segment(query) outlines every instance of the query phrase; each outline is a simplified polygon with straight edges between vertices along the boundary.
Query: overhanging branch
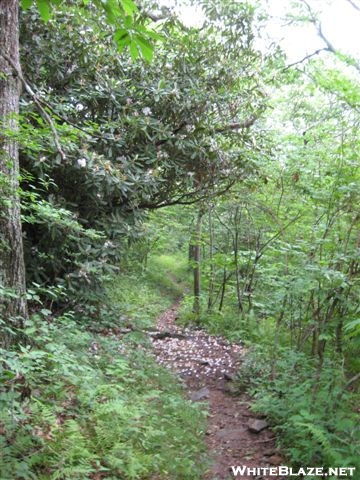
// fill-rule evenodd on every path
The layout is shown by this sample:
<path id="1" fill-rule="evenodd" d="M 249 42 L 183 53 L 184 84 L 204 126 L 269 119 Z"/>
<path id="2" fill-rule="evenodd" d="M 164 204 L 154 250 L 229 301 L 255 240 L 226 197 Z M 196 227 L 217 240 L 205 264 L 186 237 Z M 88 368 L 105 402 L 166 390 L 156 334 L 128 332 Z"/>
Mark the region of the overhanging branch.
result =
<path id="1" fill-rule="evenodd" d="M 40 100 L 30 86 L 26 81 L 21 71 L 13 61 L 10 57 L 2 52 L 0 53 L 13 69 L 18 77 L 22 83 L 25 89 L 32 99 L 40 112 L 41 115 L 48 125 L 49 125 L 53 135 L 54 143 L 59 154 L 62 160 L 64 161 L 66 160 L 66 156 L 61 146 L 59 137 L 56 128 L 52 119 L 43 107 Z"/>
<path id="2" fill-rule="evenodd" d="M 257 115 L 253 115 L 244 121 L 230 124 L 220 127 L 216 128 L 215 131 L 217 133 L 224 133 L 230 131 L 245 129 L 251 127 L 256 121 L 259 117 L 258 113 Z"/>
<path id="3" fill-rule="evenodd" d="M 212 132 L 219 133 L 224 133 L 249 128 L 254 124 L 259 117 L 259 114 L 254 114 L 247 119 L 241 122 L 232 123 L 230 124 L 215 128 Z M 155 144 L 156 147 L 160 146 L 168 142 L 174 138 L 176 134 L 180 132 L 188 125 L 186 122 L 182 122 L 178 127 L 173 130 L 170 137 L 157 141 Z"/>
<path id="4" fill-rule="evenodd" d="M 324 49 L 336 55 L 341 55 L 342 59 L 349 65 L 353 66 L 360 72 L 360 64 L 353 59 L 350 59 L 350 57 L 346 58 L 346 56 L 342 55 L 340 51 L 336 48 L 334 46 L 323 32 L 322 25 L 317 16 L 314 12 L 309 4 L 306 0 L 301 0 L 306 7 L 309 13 L 311 23 L 313 23 L 317 31 L 318 35 L 325 44 L 327 46 Z M 352 5 L 355 8 L 359 9 L 355 3 L 350 0 L 348 0 Z"/>
<path id="5" fill-rule="evenodd" d="M 182 195 L 174 199 L 167 201 L 162 201 L 158 203 L 148 204 L 150 203 L 144 203 L 137 206 L 138 209 L 144 209 L 153 210 L 162 208 L 174 205 L 191 205 L 196 203 L 210 198 L 216 196 L 220 196 L 230 191 L 229 190 L 233 187 L 237 181 L 237 179 L 233 179 L 233 180 L 220 190 L 214 191 L 210 193 L 205 193 L 199 196 L 197 196 L 202 190 L 199 189 Z M 195 196 L 197 198 L 190 198 Z"/>

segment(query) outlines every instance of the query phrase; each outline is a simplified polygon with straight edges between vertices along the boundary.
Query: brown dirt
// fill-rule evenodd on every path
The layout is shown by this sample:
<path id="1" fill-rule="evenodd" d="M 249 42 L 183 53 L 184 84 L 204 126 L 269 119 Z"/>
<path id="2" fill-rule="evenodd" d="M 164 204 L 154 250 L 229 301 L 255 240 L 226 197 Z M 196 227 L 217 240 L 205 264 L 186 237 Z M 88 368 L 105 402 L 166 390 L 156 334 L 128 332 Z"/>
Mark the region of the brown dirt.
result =
<path id="1" fill-rule="evenodd" d="M 252 433 L 247 426 L 258 417 L 250 411 L 250 398 L 245 394 L 234 395 L 234 384 L 232 380 L 240 365 L 245 353 L 244 347 L 238 344 L 232 344 L 222 337 L 212 336 L 200 329 L 181 328 L 175 324 L 178 305 L 174 305 L 159 317 L 156 326 L 157 330 L 152 337 L 154 351 L 158 362 L 176 372 L 184 381 L 190 400 L 208 402 L 208 417 L 206 441 L 213 464 L 202 480 L 226 480 L 235 478 L 230 466 L 246 466 L 251 468 L 283 465 L 284 461 L 275 446 L 275 436 L 267 427 L 259 433 Z M 255 475 L 236 477 L 243 480 L 256 479 L 271 480 L 275 478 L 284 479 L 279 476 Z"/>

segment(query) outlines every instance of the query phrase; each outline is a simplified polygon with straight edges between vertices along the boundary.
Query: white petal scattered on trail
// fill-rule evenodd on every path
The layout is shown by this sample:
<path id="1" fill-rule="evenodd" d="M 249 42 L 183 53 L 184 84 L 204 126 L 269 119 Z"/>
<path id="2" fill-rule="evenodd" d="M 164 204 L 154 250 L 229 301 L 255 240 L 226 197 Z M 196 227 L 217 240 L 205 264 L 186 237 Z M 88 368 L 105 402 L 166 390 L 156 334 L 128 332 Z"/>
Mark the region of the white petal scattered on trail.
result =
<path id="1" fill-rule="evenodd" d="M 270 429 L 265 429 L 258 433 L 251 432 L 247 427 L 249 420 L 255 416 L 249 409 L 249 398 L 244 394 L 234 396 L 231 389 L 246 351 L 245 347 L 239 344 L 232 344 L 224 338 L 212 336 L 202 330 L 197 329 L 181 328 L 174 323 L 177 316 L 177 305 L 163 313 L 158 319 L 155 332 L 150 335 L 153 346 L 153 353 L 159 364 L 174 371 L 183 379 L 190 401 L 208 402 L 208 424 L 205 439 L 211 456 L 214 461 L 202 480 L 229 480 L 229 466 L 239 464 L 246 465 L 251 468 L 271 466 L 266 452 L 276 452 L 274 436 Z M 249 476 L 245 475 L 242 480 L 248 480 L 260 477 Z M 266 475 L 261 477 L 264 480 L 272 480 Z M 283 476 L 278 476 L 278 480 L 285 480 Z"/>
<path id="2" fill-rule="evenodd" d="M 159 318 L 157 324 L 157 330 L 158 334 L 152 339 L 154 354 L 157 360 L 161 365 L 171 369 L 176 372 L 182 377 L 191 377 L 194 382 L 194 386 L 200 385 L 224 378 L 224 374 L 234 373 L 238 370 L 244 350 L 243 346 L 236 344 L 231 344 L 225 339 L 221 337 L 212 336 L 203 330 L 186 328 L 182 328 L 174 324 L 174 308 L 164 312 Z M 166 335 L 160 338 L 159 333 Z"/>

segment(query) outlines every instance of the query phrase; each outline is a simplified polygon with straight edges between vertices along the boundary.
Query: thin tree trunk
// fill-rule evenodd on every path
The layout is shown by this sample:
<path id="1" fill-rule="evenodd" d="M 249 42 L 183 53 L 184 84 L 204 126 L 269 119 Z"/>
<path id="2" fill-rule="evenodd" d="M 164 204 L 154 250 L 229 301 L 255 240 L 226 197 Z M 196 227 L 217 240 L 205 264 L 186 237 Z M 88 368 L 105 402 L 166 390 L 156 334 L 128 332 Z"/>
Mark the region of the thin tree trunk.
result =
<path id="1" fill-rule="evenodd" d="M 25 281 L 25 273 L 21 224 L 19 191 L 19 161 L 17 140 L 20 87 L 20 81 L 14 66 L 20 72 L 19 50 L 18 0 L 0 0 L 0 124 L 2 133 L 0 135 L 0 284 L 1 288 L 0 299 L 0 316 L 5 322 L 6 327 L 2 333 L 0 343 L 5 346 L 9 345 L 14 339 L 10 332 L 13 328 L 21 329 L 28 314 L 27 309 Z"/>
<path id="2" fill-rule="evenodd" d="M 226 267 L 224 267 L 223 274 L 223 279 L 221 287 L 221 294 L 219 306 L 218 310 L 219 310 L 220 313 L 222 311 L 225 295 L 225 291 L 228 278 Z"/>
<path id="3" fill-rule="evenodd" d="M 214 299 L 215 277 L 215 268 L 213 259 L 214 245 L 214 238 L 213 217 L 212 211 L 210 208 L 209 213 L 209 228 L 208 226 L 209 232 L 209 254 L 210 272 L 209 276 L 208 299 L 208 312 L 211 312 L 214 304 Z"/>
<path id="4" fill-rule="evenodd" d="M 202 221 L 204 213 L 200 207 L 198 215 L 194 234 L 192 244 L 193 244 L 194 266 L 193 272 L 194 286 L 194 300 L 193 311 L 198 319 L 200 312 L 201 282 L 201 237 Z"/>
<path id="5" fill-rule="evenodd" d="M 278 356 L 278 351 L 280 340 L 280 329 L 282 325 L 283 320 L 285 316 L 285 311 L 288 300 L 287 295 L 286 293 L 283 299 L 281 308 L 280 313 L 277 318 L 276 324 L 276 328 L 274 334 L 273 350 L 272 354 L 271 363 L 271 379 L 275 379 L 277 374 L 276 369 L 276 361 L 279 355 Z"/>
<path id="6" fill-rule="evenodd" d="M 240 222 L 239 213 L 239 207 L 236 207 L 234 218 L 234 222 L 235 232 L 233 240 L 234 259 L 235 265 L 236 290 L 238 305 L 239 312 L 243 312 L 242 294 L 241 289 L 240 277 L 239 254 L 238 250 L 239 248 L 239 226 Z"/>

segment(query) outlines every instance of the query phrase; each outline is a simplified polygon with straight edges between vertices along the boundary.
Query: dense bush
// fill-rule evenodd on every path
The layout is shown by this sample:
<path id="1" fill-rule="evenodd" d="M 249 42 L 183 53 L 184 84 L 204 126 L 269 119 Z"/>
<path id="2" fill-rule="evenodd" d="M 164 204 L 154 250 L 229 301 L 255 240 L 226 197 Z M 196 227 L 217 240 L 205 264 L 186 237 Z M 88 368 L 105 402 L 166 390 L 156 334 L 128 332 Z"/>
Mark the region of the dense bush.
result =
<path id="1" fill-rule="evenodd" d="M 205 35 L 194 29 L 188 30 L 172 17 L 164 24 L 164 35 L 172 38 L 171 42 L 164 38 L 152 63 L 133 62 L 127 54 L 120 54 L 112 40 L 112 28 L 90 8 L 79 15 L 74 4 L 54 12 L 55 17 L 44 25 L 40 22 L 36 8 L 21 12 L 21 34 L 23 69 L 42 105 L 51 115 L 61 146 L 61 153 L 54 143 L 53 133 L 26 90 L 21 100 L 20 162 L 24 172 L 22 185 L 30 199 L 25 219 L 27 281 L 50 285 L 61 283 L 66 285 L 77 303 L 91 301 L 80 297 L 93 283 L 97 286 L 99 278 L 123 257 L 129 244 L 144 237 L 143 223 L 145 212 L 167 204 L 192 202 L 230 187 L 238 176 L 254 169 L 255 160 L 247 129 L 237 130 L 233 136 L 231 125 L 257 116 L 262 109 L 265 100 L 255 71 L 261 58 L 253 49 L 250 28 L 252 17 L 251 9 L 243 8 L 229 12 L 229 22 L 235 22 L 239 31 L 236 35 L 239 43 L 236 53 L 230 43 L 220 42 L 209 27 Z M 202 56 L 211 56 L 211 62 L 202 62 Z M 101 235 L 96 239 L 89 234 L 94 230 Z M 234 62 L 240 66 L 235 75 Z M 227 107 L 231 102 L 233 111 L 229 112 Z"/>
<path id="2" fill-rule="evenodd" d="M 274 431 L 278 433 L 278 443 L 293 464 L 298 466 L 311 465 L 322 465 L 326 467 L 343 466 L 360 468 L 358 453 L 360 446 L 360 430 L 358 424 L 357 397 L 347 391 L 345 373 L 333 362 L 327 360 L 320 370 L 316 366 L 316 362 L 303 353 L 286 348 L 278 350 L 276 358 L 273 358 L 269 351 L 259 346 L 248 354 L 238 374 L 239 386 L 248 388 L 255 400 L 253 407 L 255 411 L 266 415 L 273 424 Z"/>

